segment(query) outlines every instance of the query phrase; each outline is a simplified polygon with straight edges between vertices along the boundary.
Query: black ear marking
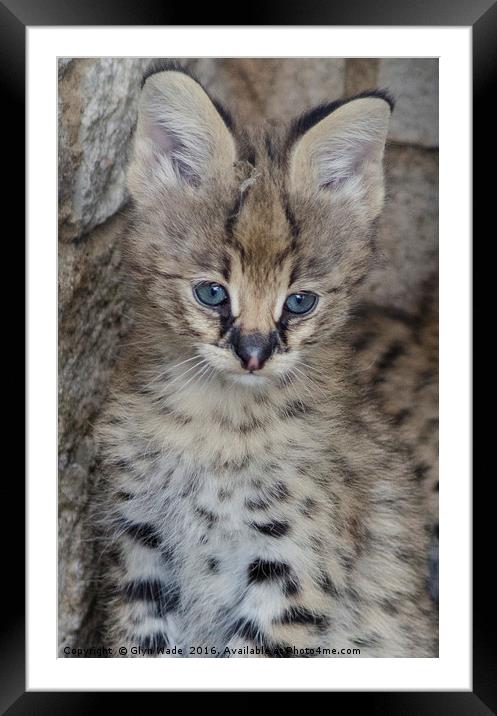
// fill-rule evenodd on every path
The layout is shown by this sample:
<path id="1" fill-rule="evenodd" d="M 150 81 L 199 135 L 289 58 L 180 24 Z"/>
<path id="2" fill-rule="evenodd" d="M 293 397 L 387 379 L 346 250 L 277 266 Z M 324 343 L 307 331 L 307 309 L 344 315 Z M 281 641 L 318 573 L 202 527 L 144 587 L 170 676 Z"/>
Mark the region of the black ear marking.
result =
<path id="1" fill-rule="evenodd" d="M 328 103 L 324 103 L 302 114 L 292 121 L 288 137 L 288 146 L 292 145 L 295 141 L 315 125 L 329 115 L 341 107 L 355 100 L 369 97 L 382 99 L 390 106 L 390 110 L 393 111 L 395 105 L 395 101 L 393 97 L 387 90 L 381 89 L 367 90 L 353 96 Z"/>
<path id="2" fill-rule="evenodd" d="M 165 58 L 159 58 L 151 61 L 145 70 L 142 77 L 141 85 L 142 89 L 147 79 L 155 74 L 161 73 L 167 71 L 173 71 L 182 73 L 190 77 L 202 86 L 200 81 L 190 69 L 180 64 L 177 60 L 173 60 Z"/>
<path id="3" fill-rule="evenodd" d="M 168 71 L 181 73 L 189 77 L 197 83 L 207 95 L 218 112 L 227 128 L 231 133 L 235 133 L 236 129 L 236 124 L 234 119 L 230 112 L 215 98 L 210 94 L 196 74 L 190 69 L 182 65 L 176 60 L 172 60 L 165 58 L 160 58 L 152 61 L 143 73 L 141 84 L 142 90 L 146 81 L 153 75 Z"/>

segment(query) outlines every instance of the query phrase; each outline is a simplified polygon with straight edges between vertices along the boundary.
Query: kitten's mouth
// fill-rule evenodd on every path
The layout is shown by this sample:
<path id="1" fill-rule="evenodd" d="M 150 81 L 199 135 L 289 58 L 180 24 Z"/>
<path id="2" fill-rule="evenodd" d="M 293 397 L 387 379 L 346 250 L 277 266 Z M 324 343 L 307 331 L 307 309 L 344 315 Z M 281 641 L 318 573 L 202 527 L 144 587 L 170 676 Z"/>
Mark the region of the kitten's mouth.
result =
<path id="1" fill-rule="evenodd" d="M 245 385 L 261 385 L 268 381 L 268 377 L 259 373 L 261 372 L 246 372 L 244 373 L 231 373 L 230 376 L 231 380 L 235 383 Z"/>

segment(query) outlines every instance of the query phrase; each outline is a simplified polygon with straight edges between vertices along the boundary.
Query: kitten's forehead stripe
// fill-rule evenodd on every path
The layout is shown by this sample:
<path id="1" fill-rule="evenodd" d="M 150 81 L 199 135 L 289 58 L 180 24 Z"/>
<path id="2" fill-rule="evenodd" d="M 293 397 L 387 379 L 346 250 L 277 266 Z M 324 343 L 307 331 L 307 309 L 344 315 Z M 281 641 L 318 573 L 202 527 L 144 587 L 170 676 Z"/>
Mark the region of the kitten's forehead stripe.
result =
<path id="1" fill-rule="evenodd" d="M 221 272 L 222 276 L 228 281 L 230 276 L 231 270 L 231 258 L 230 254 L 226 251 L 224 251 L 221 258 L 222 263 Z"/>
<path id="2" fill-rule="evenodd" d="M 239 192 L 230 207 L 229 207 L 225 224 L 225 230 L 228 243 L 233 243 L 234 229 L 235 225 L 239 218 L 241 210 L 247 194 L 246 192 Z"/>
<path id="3" fill-rule="evenodd" d="M 296 217 L 294 212 L 292 208 L 287 194 L 284 194 L 283 199 L 283 204 L 285 212 L 286 217 L 289 225 L 291 229 L 292 236 L 294 240 L 293 245 L 295 251 L 297 247 L 296 240 L 300 233 L 300 228 Z"/>

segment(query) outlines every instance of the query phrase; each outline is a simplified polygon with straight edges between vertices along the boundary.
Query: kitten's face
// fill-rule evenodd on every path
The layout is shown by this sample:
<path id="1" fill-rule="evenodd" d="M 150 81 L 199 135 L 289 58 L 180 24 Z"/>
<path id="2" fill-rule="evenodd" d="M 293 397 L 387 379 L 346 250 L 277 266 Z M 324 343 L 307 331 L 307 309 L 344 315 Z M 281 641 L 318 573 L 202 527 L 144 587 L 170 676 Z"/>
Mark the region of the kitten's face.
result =
<path id="1" fill-rule="evenodd" d="M 372 102 L 371 143 L 351 151 L 347 127 L 360 123 L 355 134 L 364 140 L 364 104 L 351 113 L 347 104 L 310 126 L 294 125 L 292 134 L 254 136 L 241 148 L 203 90 L 190 78 L 176 72 L 164 72 L 149 79 L 145 86 L 130 177 L 130 188 L 136 203 L 136 229 L 129 248 L 134 266 L 139 266 L 148 305 L 155 314 L 155 325 L 164 326 L 164 335 L 156 338 L 174 344 L 178 358 L 199 355 L 204 361 L 205 370 L 237 383 L 256 385 L 287 379 L 312 366 L 345 321 L 353 286 L 364 276 L 371 251 L 370 232 L 383 200 L 381 161 L 385 131 L 380 131 L 390 110 L 383 99 L 356 100 L 354 104 Z M 353 156 L 344 158 L 344 147 Z"/>

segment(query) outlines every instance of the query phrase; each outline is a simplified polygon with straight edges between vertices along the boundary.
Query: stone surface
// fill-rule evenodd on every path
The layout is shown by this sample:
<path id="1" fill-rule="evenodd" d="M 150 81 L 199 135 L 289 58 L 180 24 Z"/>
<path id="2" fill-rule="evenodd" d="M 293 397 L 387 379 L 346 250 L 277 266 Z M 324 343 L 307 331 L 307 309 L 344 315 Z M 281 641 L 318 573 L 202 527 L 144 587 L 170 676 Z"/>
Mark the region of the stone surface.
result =
<path id="1" fill-rule="evenodd" d="M 378 84 L 378 72 L 379 60 L 359 58 L 357 59 L 348 59 L 346 63 L 345 90 L 345 95 L 348 97 L 353 96 L 367 90 L 377 88 Z"/>
<path id="2" fill-rule="evenodd" d="M 72 58 L 58 58 L 58 78 L 59 80 L 63 77 L 71 63 L 74 61 Z"/>
<path id="3" fill-rule="evenodd" d="M 379 64 L 378 79 L 378 85 L 391 91 L 396 100 L 396 107 L 392 117 L 390 140 L 404 143 L 417 144 L 428 147 L 438 147 L 438 59 L 382 59 Z"/>
<path id="4" fill-rule="evenodd" d="M 345 61 L 341 59 L 248 59 L 211 59 L 189 60 L 187 64 L 193 69 L 204 85 L 233 111 L 244 124 L 252 124 L 265 119 L 290 119 L 317 104 L 342 97 L 344 92 Z"/>
<path id="5" fill-rule="evenodd" d="M 95 476 L 95 459 L 92 427 L 105 398 L 119 342 L 128 330 L 126 292 L 120 269 L 120 241 L 127 221 L 119 209 L 126 203 L 125 164 L 135 118 L 142 74 L 148 59 L 59 59 L 59 519 L 59 641 L 61 652 L 66 645 L 96 645 L 90 640 L 98 621 L 94 608 L 96 547 L 88 526 L 88 507 Z M 209 89 L 245 123 L 292 117 L 316 103 L 356 93 L 379 84 L 388 85 L 398 98 L 391 136 L 396 143 L 387 152 L 387 176 L 390 199 L 379 225 L 378 240 L 384 263 L 376 268 L 364 288 L 365 295 L 379 302 L 409 308 L 422 294 L 424 280 L 437 268 L 437 151 L 422 148 L 436 143 L 436 73 L 434 60 L 240 59 L 183 59 Z"/>
<path id="6" fill-rule="evenodd" d="M 59 178 L 61 213 L 61 234 L 71 238 L 86 233 L 115 213 L 126 202 L 125 171 L 129 141 L 135 121 L 142 74 L 149 61 L 148 59 L 118 59 L 105 58 L 96 60 L 76 60 L 66 67 L 59 85 L 60 128 L 59 141 Z"/>
<path id="7" fill-rule="evenodd" d="M 59 648 L 73 644 L 87 618 L 95 586 L 93 569 L 95 544 L 88 536 L 87 516 L 95 462 L 92 426 L 105 397 L 118 345 L 127 330 L 126 300 L 124 286 L 120 273 L 119 241 L 124 229 L 125 217 L 117 216 L 78 243 L 61 243 L 59 255 L 59 409 L 58 413 L 59 463 Z"/>

